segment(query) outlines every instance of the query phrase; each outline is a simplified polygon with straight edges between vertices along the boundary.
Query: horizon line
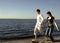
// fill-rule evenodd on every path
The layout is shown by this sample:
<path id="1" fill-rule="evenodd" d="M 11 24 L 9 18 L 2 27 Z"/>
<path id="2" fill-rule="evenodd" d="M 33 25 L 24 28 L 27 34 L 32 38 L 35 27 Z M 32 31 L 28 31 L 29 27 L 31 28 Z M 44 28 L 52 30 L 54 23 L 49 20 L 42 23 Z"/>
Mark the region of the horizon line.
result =
<path id="1" fill-rule="evenodd" d="M 35 18 L 0 18 L 1 19 L 37 19 Z M 45 17 L 44 21 L 46 19 Z M 60 19 L 55 19 L 58 20 Z"/>

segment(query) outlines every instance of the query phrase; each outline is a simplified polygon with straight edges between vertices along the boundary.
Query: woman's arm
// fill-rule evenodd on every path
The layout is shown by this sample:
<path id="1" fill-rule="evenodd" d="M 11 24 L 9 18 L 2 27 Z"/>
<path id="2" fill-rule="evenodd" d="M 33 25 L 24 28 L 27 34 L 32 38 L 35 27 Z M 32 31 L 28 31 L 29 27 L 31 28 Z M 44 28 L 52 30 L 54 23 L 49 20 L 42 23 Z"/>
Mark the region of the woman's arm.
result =
<path id="1" fill-rule="evenodd" d="M 59 31 L 59 28 L 57 24 L 55 18 L 54 20 L 54 25 L 55 25 L 57 30 Z"/>

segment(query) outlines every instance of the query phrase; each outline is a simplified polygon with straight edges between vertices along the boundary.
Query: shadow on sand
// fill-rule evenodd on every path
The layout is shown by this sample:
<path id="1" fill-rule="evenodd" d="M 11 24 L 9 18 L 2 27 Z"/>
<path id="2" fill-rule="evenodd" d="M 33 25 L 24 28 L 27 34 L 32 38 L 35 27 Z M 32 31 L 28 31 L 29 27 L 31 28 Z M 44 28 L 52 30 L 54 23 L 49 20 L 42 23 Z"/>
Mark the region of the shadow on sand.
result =
<path id="1" fill-rule="evenodd" d="M 54 42 L 60 42 L 60 38 L 59 40 L 54 40 Z"/>

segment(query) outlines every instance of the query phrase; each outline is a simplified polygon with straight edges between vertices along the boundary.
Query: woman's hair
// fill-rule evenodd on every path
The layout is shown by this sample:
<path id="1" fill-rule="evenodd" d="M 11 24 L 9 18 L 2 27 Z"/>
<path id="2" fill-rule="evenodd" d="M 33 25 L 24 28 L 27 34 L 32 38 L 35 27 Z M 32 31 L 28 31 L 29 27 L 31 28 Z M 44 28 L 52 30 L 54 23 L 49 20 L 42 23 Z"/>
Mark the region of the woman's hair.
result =
<path id="1" fill-rule="evenodd" d="M 35 10 L 38 12 L 40 12 L 40 9 Z"/>
<path id="2" fill-rule="evenodd" d="M 50 11 L 49 11 L 46 13 L 50 15 L 49 16 L 53 17 L 52 16 L 52 15 Z"/>

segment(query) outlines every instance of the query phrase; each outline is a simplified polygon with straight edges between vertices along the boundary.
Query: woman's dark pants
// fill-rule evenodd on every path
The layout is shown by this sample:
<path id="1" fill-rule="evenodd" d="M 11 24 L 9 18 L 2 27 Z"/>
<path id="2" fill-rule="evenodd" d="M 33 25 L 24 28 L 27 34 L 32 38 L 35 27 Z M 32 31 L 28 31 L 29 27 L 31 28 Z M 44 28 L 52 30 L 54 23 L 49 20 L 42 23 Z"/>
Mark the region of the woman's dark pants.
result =
<path id="1" fill-rule="evenodd" d="M 53 26 L 48 26 L 48 27 L 45 34 L 47 36 L 53 41 L 55 40 L 53 39 L 52 35 L 54 28 L 54 26 L 52 25 Z"/>

